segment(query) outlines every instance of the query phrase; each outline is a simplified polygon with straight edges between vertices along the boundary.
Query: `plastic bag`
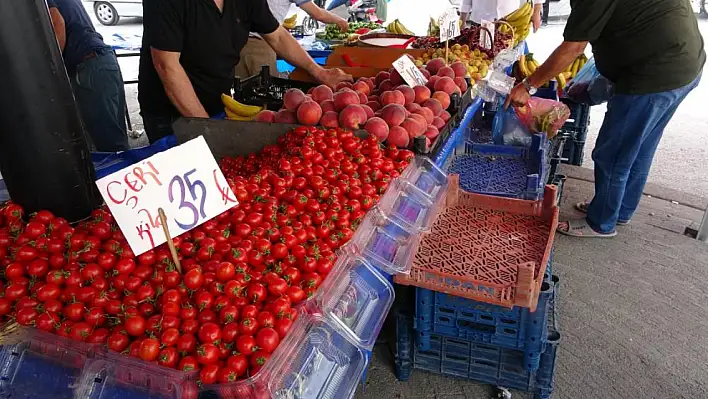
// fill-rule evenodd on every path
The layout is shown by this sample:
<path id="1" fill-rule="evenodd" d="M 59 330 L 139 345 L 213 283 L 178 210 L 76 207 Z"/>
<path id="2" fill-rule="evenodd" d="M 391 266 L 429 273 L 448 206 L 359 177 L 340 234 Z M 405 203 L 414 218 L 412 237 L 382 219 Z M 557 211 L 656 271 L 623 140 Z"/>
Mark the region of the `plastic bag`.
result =
<path id="1" fill-rule="evenodd" d="M 505 98 L 500 96 L 498 104 L 498 110 L 493 121 L 492 134 L 494 143 L 503 145 L 530 146 L 533 133 L 544 133 L 549 139 L 555 136 L 570 115 L 570 109 L 561 102 L 532 96 L 524 107 L 515 107 L 511 106 L 504 111 L 503 106 Z"/>
<path id="2" fill-rule="evenodd" d="M 612 83 L 606 78 L 600 74 L 596 67 L 594 57 L 589 59 L 572 80 L 568 84 L 565 89 L 565 96 L 578 103 L 593 105 L 597 105 L 609 101 L 613 94 L 614 90 Z"/>

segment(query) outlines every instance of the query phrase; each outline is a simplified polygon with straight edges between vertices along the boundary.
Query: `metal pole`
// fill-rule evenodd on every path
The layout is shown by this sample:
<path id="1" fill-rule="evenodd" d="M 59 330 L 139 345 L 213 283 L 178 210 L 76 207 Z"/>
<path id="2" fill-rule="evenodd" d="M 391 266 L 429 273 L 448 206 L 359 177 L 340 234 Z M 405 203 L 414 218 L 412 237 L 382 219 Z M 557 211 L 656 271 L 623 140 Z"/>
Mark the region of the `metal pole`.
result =
<path id="1" fill-rule="evenodd" d="M 703 242 L 708 242 L 708 207 L 707 207 L 697 233 L 696 239 Z"/>
<path id="2" fill-rule="evenodd" d="M 101 200 L 94 183 L 95 177 L 86 138 L 50 20 L 45 0 L 0 0 L 0 74 L 3 78 L 0 88 L 0 168 L 12 200 L 23 206 L 28 214 L 45 208 L 72 222 L 86 218 Z"/>

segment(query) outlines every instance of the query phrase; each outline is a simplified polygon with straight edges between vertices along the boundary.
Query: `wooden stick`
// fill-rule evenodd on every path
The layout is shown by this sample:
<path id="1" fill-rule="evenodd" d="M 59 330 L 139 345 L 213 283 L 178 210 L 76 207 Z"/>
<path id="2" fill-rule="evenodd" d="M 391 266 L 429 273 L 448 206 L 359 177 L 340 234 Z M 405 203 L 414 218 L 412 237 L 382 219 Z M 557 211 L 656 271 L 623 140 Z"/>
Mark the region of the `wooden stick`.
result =
<path id="1" fill-rule="evenodd" d="M 448 65 L 448 58 L 449 44 L 449 40 L 446 40 L 445 45 L 445 65 Z"/>
<path id="2" fill-rule="evenodd" d="M 182 270 L 176 248 L 173 242 L 168 228 L 166 214 L 162 208 L 158 208 L 158 213 L 163 230 L 166 237 L 168 246 L 170 250 L 172 257 L 178 272 L 182 275 Z"/>

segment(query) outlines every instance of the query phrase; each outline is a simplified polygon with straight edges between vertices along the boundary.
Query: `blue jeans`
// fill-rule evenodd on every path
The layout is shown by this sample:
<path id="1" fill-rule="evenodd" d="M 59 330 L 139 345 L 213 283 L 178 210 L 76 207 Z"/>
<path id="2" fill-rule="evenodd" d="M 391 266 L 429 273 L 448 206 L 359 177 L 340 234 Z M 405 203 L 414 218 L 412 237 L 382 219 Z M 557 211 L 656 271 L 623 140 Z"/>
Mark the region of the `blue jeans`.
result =
<path id="1" fill-rule="evenodd" d="M 96 57 L 85 60 L 77 66 L 76 71 L 71 78 L 71 82 L 78 107 L 85 127 L 96 149 L 103 152 L 116 152 L 130 149 L 126 129 L 125 113 L 126 109 L 126 102 L 122 76 L 116 56 L 111 49 L 96 50 Z"/>
<path id="2" fill-rule="evenodd" d="M 614 231 L 618 220 L 629 221 L 638 207 L 650 169 L 654 155 L 664 130 L 681 102 L 699 83 L 701 74 L 694 81 L 683 87 L 669 91 L 645 95 L 631 95 L 615 94 L 608 103 L 608 108 L 592 154 L 594 163 L 595 187 L 595 196 L 589 205 L 586 219 L 590 227 L 601 233 L 610 233 Z"/>

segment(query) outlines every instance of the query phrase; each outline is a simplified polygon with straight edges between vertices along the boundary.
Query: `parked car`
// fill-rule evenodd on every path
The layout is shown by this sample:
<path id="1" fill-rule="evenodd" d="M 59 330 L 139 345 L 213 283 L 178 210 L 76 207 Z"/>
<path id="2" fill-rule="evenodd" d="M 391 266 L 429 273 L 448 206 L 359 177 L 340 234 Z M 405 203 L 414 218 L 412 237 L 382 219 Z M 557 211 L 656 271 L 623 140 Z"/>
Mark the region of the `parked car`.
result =
<path id="1" fill-rule="evenodd" d="M 96 18 L 102 25 L 111 26 L 117 24 L 121 17 L 142 17 L 143 13 L 142 0 L 102 0 L 98 1 L 90 0 L 84 0 L 87 1 L 93 2 L 93 7 Z"/>

